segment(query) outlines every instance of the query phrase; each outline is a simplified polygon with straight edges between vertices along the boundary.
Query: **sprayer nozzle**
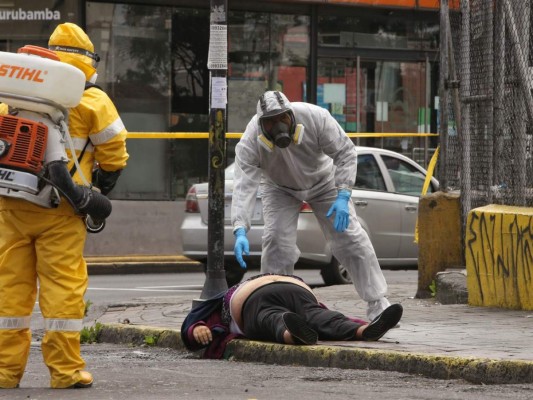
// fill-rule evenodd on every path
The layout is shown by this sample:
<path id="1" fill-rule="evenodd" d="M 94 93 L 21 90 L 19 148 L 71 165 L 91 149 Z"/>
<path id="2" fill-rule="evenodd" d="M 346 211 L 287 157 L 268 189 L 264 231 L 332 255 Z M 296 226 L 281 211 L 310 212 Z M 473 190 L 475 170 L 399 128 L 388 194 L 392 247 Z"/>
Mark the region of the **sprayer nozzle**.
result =
<path id="1" fill-rule="evenodd" d="M 107 197 L 96 191 L 84 186 L 79 186 L 83 191 L 83 195 L 77 203 L 76 205 L 80 213 L 86 214 L 90 216 L 94 220 L 102 221 L 106 219 L 111 213 L 112 209 L 112 205 L 110 201 Z"/>

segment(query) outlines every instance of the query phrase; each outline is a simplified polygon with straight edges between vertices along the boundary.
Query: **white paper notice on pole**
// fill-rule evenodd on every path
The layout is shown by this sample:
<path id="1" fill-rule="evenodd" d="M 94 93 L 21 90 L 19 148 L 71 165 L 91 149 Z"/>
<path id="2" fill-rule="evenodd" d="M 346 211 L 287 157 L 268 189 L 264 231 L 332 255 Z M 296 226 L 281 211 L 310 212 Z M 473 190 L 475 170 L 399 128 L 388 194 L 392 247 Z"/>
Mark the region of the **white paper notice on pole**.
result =
<path id="1" fill-rule="evenodd" d="M 225 25 L 212 24 L 210 27 L 210 35 L 208 57 L 208 61 L 207 63 L 208 69 L 227 69 L 227 26 Z"/>
<path id="2" fill-rule="evenodd" d="M 227 99 L 227 81 L 225 77 L 211 77 L 211 108 L 222 109 L 226 109 Z"/>

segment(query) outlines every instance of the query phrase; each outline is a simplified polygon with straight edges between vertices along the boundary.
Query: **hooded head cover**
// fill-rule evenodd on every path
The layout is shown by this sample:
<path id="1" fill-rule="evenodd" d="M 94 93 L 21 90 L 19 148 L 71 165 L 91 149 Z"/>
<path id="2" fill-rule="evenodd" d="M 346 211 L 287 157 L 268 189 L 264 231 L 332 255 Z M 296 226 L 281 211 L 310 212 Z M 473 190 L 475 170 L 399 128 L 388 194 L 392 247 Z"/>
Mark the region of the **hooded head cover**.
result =
<path id="1" fill-rule="evenodd" d="M 83 71 L 88 81 L 96 72 L 96 68 L 100 58 L 94 51 L 94 46 L 87 34 L 78 25 L 71 23 L 64 23 L 58 25 L 50 37 L 48 44 L 49 49 L 55 51 L 62 62 L 68 63 Z"/>
<path id="2" fill-rule="evenodd" d="M 285 95 L 278 91 L 266 91 L 260 98 L 257 105 L 257 111 L 258 121 L 263 135 L 277 146 L 281 148 L 287 147 L 293 139 L 294 132 L 296 127 L 294 114 L 289 101 Z M 286 114 L 288 118 L 280 120 L 280 116 Z"/>

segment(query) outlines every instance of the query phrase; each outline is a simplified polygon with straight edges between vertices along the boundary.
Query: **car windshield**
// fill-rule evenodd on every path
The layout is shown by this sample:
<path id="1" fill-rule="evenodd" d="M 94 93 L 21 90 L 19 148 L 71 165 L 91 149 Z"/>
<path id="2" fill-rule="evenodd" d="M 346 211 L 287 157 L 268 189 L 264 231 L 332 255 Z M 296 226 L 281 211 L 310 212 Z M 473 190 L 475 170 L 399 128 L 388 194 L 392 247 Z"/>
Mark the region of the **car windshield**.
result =
<path id="1" fill-rule="evenodd" d="M 398 158 L 382 155 L 382 159 L 386 166 L 395 187 L 396 192 L 404 194 L 420 196 L 426 176 L 414 166 Z M 431 192 L 431 188 L 429 188 L 429 192 Z"/>

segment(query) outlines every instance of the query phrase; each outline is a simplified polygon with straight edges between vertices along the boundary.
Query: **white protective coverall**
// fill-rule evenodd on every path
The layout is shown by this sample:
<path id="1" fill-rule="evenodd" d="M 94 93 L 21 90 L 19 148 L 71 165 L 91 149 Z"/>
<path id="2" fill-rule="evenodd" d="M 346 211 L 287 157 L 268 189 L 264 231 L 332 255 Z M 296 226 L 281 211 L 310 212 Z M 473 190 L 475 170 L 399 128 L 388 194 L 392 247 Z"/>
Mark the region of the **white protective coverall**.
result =
<path id="1" fill-rule="evenodd" d="M 300 255 L 297 245 L 297 224 L 301 202 L 305 201 L 310 204 L 335 257 L 348 270 L 358 294 L 370 305 L 366 313 L 371 320 L 391 304 L 385 297 L 387 285 L 370 240 L 358 221 L 353 203 L 349 201 L 350 218 L 348 228 L 343 232 L 336 231 L 331 220 L 326 218 L 327 212 L 336 199 L 339 189 L 351 189 L 356 179 L 357 157 L 356 148 L 344 131 L 328 111 L 318 106 L 301 102 L 291 102 L 282 94 L 286 104 L 293 112 L 297 126 L 292 142 L 286 149 L 277 147 L 263 135 L 258 120 L 264 112 L 258 102 L 257 113 L 250 121 L 236 148 L 234 187 L 232 203 L 232 223 L 235 231 L 240 228 L 249 230 L 254 204 L 261 179 L 261 189 L 264 223 L 261 266 L 261 273 L 293 274 L 294 266 Z M 267 112 L 279 106 L 279 102 L 268 91 L 265 95 Z"/>
<path id="2" fill-rule="evenodd" d="M 22 378 L 27 361 L 31 342 L 30 321 L 37 294 L 37 279 L 39 283 L 39 305 L 44 321 L 45 334 L 41 345 L 43 357 L 51 376 L 51 388 L 89 387 L 92 383 L 92 375 L 84 370 L 85 363 L 80 353 L 80 338 L 85 308 L 84 296 L 88 283 L 87 266 L 83 256 L 86 234 L 86 229 L 83 219 L 63 197 L 58 208 L 44 208 L 21 199 L 0 196 L 0 316 L 0 388 L 12 388 L 17 386 Z M 79 105 L 69 111 L 69 127 L 78 159 L 85 148 L 80 164 L 86 178 L 91 181 L 91 173 L 95 159 L 105 171 L 119 171 L 125 167 L 128 156 L 125 144 L 127 132 L 112 101 L 102 90 L 93 87 L 85 91 Z M 94 60 L 84 53 L 94 55 L 94 46 L 84 31 L 75 24 L 67 23 L 58 25 L 51 36 L 49 45 L 65 46 L 66 52 L 54 49 L 61 60 L 81 69 L 89 81 L 95 74 Z M 69 171 L 73 164 L 73 155 L 67 150 L 70 160 L 68 165 Z M 73 177 L 74 181 L 81 183 L 78 170 Z M 83 54 L 70 52 L 80 50 Z"/>

